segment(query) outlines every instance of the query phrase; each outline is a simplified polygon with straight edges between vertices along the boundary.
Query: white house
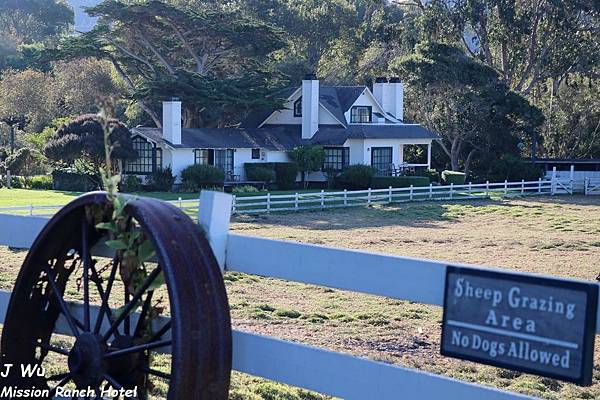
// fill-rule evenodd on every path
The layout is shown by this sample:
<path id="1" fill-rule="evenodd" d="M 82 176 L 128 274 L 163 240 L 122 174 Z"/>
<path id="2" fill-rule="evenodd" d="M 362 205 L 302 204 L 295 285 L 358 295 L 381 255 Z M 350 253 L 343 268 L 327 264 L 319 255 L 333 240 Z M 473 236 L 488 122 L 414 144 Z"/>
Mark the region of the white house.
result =
<path id="1" fill-rule="evenodd" d="M 298 146 L 315 144 L 323 146 L 326 153 L 324 169 L 341 170 L 349 165 L 362 164 L 374 166 L 380 174 L 390 174 L 406 168 L 425 168 L 431 166 L 431 148 L 433 140 L 439 140 L 439 136 L 417 124 L 405 122 L 403 114 L 403 84 L 396 78 L 389 79 L 377 78 L 372 91 L 366 86 L 325 86 L 313 75 L 308 75 L 302 82 L 302 86 L 293 90 L 287 99 L 284 109 L 253 113 L 240 128 L 211 128 L 181 129 L 181 104 L 178 100 L 163 102 L 163 128 L 133 128 L 134 145 L 140 156 L 138 160 L 128 163 L 126 173 L 141 175 L 152 173 L 156 168 L 171 166 L 174 174 L 179 175 L 184 168 L 193 164 L 206 164 L 220 167 L 225 171 L 228 180 L 245 181 L 244 163 L 282 162 L 289 161 L 287 152 Z M 424 150 L 423 159 L 411 164 L 405 162 L 404 150 L 407 145 L 420 145 Z M 321 172 L 310 175 L 309 179 L 318 181 L 325 179 Z"/>

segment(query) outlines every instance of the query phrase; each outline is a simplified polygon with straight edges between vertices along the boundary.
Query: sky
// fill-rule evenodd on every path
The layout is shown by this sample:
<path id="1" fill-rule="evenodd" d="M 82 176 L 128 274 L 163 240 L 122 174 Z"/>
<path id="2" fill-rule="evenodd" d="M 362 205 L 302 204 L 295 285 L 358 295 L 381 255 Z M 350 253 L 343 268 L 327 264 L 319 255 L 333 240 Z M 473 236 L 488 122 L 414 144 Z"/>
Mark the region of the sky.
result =
<path id="1" fill-rule="evenodd" d="M 91 18 L 84 12 L 83 7 L 93 6 L 98 4 L 103 0 L 67 0 L 70 5 L 74 8 L 75 12 L 75 31 L 83 32 L 88 31 L 94 26 L 95 22 L 95 18 Z"/>

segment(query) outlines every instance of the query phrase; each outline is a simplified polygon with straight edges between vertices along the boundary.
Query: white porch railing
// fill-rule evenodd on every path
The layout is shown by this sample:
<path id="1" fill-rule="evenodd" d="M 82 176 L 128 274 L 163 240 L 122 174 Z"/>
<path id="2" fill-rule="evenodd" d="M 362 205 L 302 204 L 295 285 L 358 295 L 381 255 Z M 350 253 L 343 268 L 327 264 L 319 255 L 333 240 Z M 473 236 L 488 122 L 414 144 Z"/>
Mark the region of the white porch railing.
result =
<path id="1" fill-rule="evenodd" d="M 231 209 L 227 195 L 215 192 L 203 192 L 200 201 L 199 220 L 223 269 L 317 285 L 428 304 L 443 306 L 444 286 L 447 263 L 437 261 L 396 256 L 253 237 L 227 233 Z M 233 366 L 237 371 L 347 399 L 419 399 L 502 400 L 531 398 L 526 396 L 402 367 L 383 363 L 247 332 L 234 331 Z M 32 216 L 0 215 L 0 244 L 13 247 L 28 248 L 48 219 Z M 10 293 L 0 291 L 0 321 L 3 321 Z M 68 334 L 65 323 L 59 320 L 58 331 Z M 597 330 L 600 334 L 600 312 L 597 316 Z M 482 268 L 477 266 L 460 265 L 466 268 Z M 82 306 L 70 305 L 76 310 Z"/>

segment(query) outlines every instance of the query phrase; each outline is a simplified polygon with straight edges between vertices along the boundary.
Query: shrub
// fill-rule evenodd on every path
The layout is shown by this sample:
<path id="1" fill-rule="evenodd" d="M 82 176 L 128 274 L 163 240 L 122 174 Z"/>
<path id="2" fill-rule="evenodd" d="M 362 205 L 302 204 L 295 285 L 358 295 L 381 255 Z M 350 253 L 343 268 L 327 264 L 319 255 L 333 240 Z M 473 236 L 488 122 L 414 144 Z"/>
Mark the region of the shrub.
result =
<path id="1" fill-rule="evenodd" d="M 371 188 L 376 189 L 382 189 L 390 187 L 398 188 L 414 186 L 428 186 L 430 182 L 429 178 L 424 176 L 401 176 L 379 177 L 377 176 L 372 178 Z"/>
<path id="2" fill-rule="evenodd" d="M 461 185 L 465 183 L 465 179 L 466 177 L 464 173 L 455 171 L 444 170 L 442 173 L 442 178 L 444 182 L 448 185 L 453 184 L 457 185 Z"/>
<path id="3" fill-rule="evenodd" d="M 51 175 L 43 175 L 39 176 L 34 176 L 29 179 L 29 185 L 31 189 L 44 190 L 52 190 L 53 188 L 53 180 Z"/>
<path id="4" fill-rule="evenodd" d="M 181 173 L 182 182 L 184 190 L 189 191 L 196 191 L 207 188 L 223 187 L 224 181 L 224 172 L 220 169 L 214 166 L 197 164 L 186 167 Z"/>
<path id="5" fill-rule="evenodd" d="M 356 190 L 368 189 L 371 185 L 372 180 L 375 172 L 374 168 L 370 166 L 358 164 L 347 167 L 337 178 L 337 186 L 347 189 Z"/>
<path id="6" fill-rule="evenodd" d="M 529 161 L 510 154 L 506 154 L 491 164 L 490 171 L 488 175 L 488 180 L 492 182 L 497 182 L 506 180 L 511 181 L 518 181 L 522 180 L 531 181 L 536 180 L 543 176 L 544 173 L 542 169 L 536 166 Z"/>
<path id="7" fill-rule="evenodd" d="M 85 192 L 97 189 L 96 178 L 94 175 L 62 170 L 58 169 L 52 172 L 53 190 Z"/>
<path id="8" fill-rule="evenodd" d="M 267 169 L 275 172 L 275 183 L 279 190 L 289 190 L 294 188 L 298 171 L 298 167 L 295 163 L 281 162 L 273 162 L 271 163 L 245 163 L 244 166 L 247 177 L 253 176 L 254 171 L 257 169 Z"/>
<path id="9" fill-rule="evenodd" d="M 25 189 L 27 186 L 25 178 L 20 176 L 11 176 L 11 188 L 16 189 Z"/>
<path id="10" fill-rule="evenodd" d="M 234 194 L 241 193 L 256 193 L 260 191 L 255 187 L 250 185 L 244 185 L 242 186 L 237 186 L 232 189 L 232 191 Z"/>
<path id="11" fill-rule="evenodd" d="M 122 190 L 125 192 L 131 193 L 136 192 L 140 192 L 142 189 L 142 184 L 141 179 L 134 175 L 127 175 L 123 181 L 122 186 Z"/>
<path id="12" fill-rule="evenodd" d="M 257 181 L 269 183 L 276 180 L 276 173 L 274 169 L 263 167 L 258 167 L 256 168 L 251 168 L 247 173 L 247 180 L 252 181 Z"/>
<path id="13" fill-rule="evenodd" d="M 424 170 L 419 170 L 415 171 L 414 175 L 417 176 L 421 176 L 428 177 L 431 183 L 439 183 L 440 181 L 440 173 L 434 169 L 428 169 Z"/>
<path id="14" fill-rule="evenodd" d="M 163 169 L 156 171 L 149 175 L 147 179 L 148 189 L 152 191 L 166 192 L 172 189 L 176 178 L 175 177 L 172 172 L 172 168 L 170 166 Z"/>

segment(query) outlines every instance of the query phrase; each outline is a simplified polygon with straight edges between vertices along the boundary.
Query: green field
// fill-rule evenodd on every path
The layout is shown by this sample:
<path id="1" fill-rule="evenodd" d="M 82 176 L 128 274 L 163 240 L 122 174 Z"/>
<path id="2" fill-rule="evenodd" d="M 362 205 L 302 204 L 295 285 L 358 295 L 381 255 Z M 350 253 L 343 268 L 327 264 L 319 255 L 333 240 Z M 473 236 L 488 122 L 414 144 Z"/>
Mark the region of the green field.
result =
<path id="1" fill-rule="evenodd" d="M 81 194 L 80 192 L 68 192 L 48 190 L 9 189 L 4 188 L 0 188 L 0 207 L 25 206 L 33 205 L 34 206 L 48 206 L 63 205 L 68 203 Z M 156 192 L 143 192 L 136 195 L 155 198 L 163 200 L 176 200 L 181 197 L 184 200 L 194 199 L 198 198 L 198 193 L 178 193 Z"/>

